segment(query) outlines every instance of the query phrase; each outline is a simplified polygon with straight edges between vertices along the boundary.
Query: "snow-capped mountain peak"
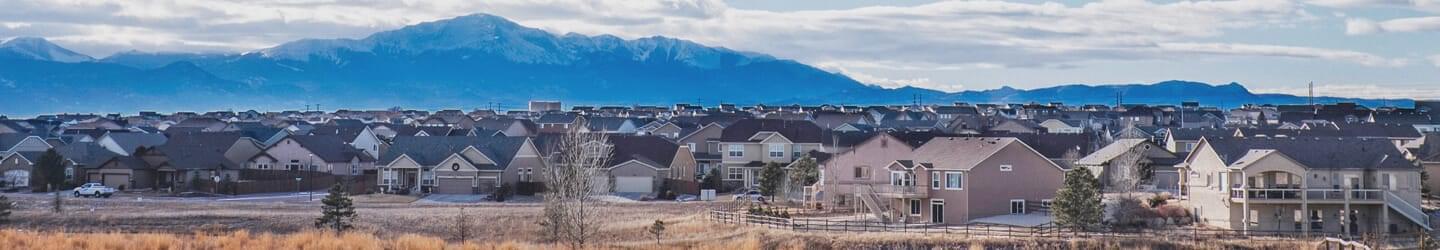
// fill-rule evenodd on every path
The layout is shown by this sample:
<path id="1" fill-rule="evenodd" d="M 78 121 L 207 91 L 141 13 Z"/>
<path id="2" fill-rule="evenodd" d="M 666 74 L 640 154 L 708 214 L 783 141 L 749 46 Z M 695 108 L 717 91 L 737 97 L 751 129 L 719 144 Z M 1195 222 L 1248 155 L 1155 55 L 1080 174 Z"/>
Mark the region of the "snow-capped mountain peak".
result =
<path id="1" fill-rule="evenodd" d="M 16 57 L 35 60 L 63 62 L 69 63 L 93 61 L 92 57 L 72 51 L 50 42 L 44 38 L 32 37 L 19 37 L 0 43 L 0 56 L 5 56 Z"/>

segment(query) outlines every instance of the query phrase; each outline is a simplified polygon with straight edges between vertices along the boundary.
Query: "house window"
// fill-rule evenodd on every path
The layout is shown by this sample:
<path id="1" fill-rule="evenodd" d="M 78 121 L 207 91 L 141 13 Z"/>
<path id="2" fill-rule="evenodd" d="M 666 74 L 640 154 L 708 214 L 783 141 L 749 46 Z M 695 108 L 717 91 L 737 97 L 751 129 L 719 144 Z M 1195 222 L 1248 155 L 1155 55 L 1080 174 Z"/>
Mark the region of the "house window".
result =
<path id="1" fill-rule="evenodd" d="M 1001 172 L 1008 172 L 1013 171 L 1013 166 L 1011 165 L 1000 165 L 999 167 Z"/>
<path id="2" fill-rule="evenodd" d="M 930 185 L 932 189 L 938 189 L 943 185 L 943 181 L 942 177 L 939 172 L 930 172 L 931 181 Z"/>
<path id="3" fill-rule="evenodd" d="M 359 175 L 361 170 L 358 164 L 353 163 L 349 165 L 350 169 L 350 174 L 353 175 Z"/>
<path id="4" fill-rule="evenodd" d="M 853 168 L 854 172 L 854 179 L 869 179 L 869 174 L 865 166 L 857 166 Z"/>
<path id="5" fill-rule="evenodd" d="M 1051 208 L 1053 201 L 1052 199 L 1042 199 L 1041 202 L 1041 207 L 1046 208 Z"/>
<path id="6" fill-rule="evenodd" d="M 743 157 L 744 155 L 744 149 L 743 145 L 735 145 L 731 144 L 733 145 L 728 145 L 728 156 L 733 157 Z"/>
<path id="7" fill-rule="evenodd" d="M 959 172 L 945 172 L 946 181 L 945 188 L 952 190 L 963 190 L 963 174 Z"/>
<path id="8" fill-rule="evenodd" d="M 892 185 L 897 186 L 913 186 L 915 181 L 913 173 L 903 172 L 891 172 L 891 181 Z"/>
<path id="9" fill-rule="evenodd" d="M 395 171 L 388 169 L 383 170 L 383 175 L 382 182 L 387 185 L 395 183 L 396 175 Z"/>
<path id="10" fill-rule="evenodd" d="M 424 172 L 423 175 L 422 180 L 423 180 L 422 184 L 425 185 L 434 185 L 435 181 L 435 172 L 431 171 L 427 172 Z"/>
<path id="11" fill-rule="evenodd" d="M 289 163 L 291 164 L 286 164 L 286 169 L 293 171 L 297 171 L 300 170 L 302 165 L 297 163 Z"/>
<path id="12" fill-rule="evenodd" d="M 259 163 L 260 164 L 256 164 L 256 168 L 259 169 L 271 169 L 271 164 Z"/>
<path id="13" fill-rule="evenodd" d="M 917 216 L 921 214 L 922 209 L 922 205 L 921 200 L 917 199 L 911 199 L 910 201 L 909 199 L 910 215 L 912 215 Z"/>
<path id="14" fill-rule="evenodd" d="M 1014 200 L 1010 200 L 1010 213 L 1013 214 L 1025 214 L 1025 200 L 1021 199 L 1016 199 Z"/>
<path id="15" fill-rule="evenodd" d="M 784 145 L 782 144 L 770 144 L 769 146 L 768 144 L 769 152 L 769 157 L 774 158 L 783 158 L 784 156 Z"/>
<path id="16" fill-rule="evenodd" d="M 696 152 L 696 143 L 687 143 L 687 147 L 689 148 L 689 151 L 693 153 Z"/>
<path id="17" fill-rule="evenodd" d="M 519 176 L 519 181 L 522 182 L 529 182 L 533 179 L 532 178 L 533 169 L 529 168 L 523 168 L 518 170 Z"/>
<path id="18" fill-rule="evenodd" d="M 744 179 L 745 173 L 745 169 L 732 167 L 733 168 L 727 168 L 727 179 L 730 180 L 740 180 Z"/>

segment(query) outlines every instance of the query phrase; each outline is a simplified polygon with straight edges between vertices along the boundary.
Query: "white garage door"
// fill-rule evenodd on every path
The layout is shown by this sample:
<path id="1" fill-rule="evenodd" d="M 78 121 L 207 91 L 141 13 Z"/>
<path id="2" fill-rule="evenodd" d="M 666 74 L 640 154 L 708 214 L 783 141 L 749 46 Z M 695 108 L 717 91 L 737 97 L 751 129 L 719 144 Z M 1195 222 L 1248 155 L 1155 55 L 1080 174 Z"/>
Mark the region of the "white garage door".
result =
<path id="1" fill-rule="evenodd" d="M 615 192 L 622 193 L 651 193 L 653 190 L 653 177 L 616 177 L 615 184 Z"/>
<path id="2" fill-rule="evenodd" d="M 29 175 L 29 171 L 25 170 L 10 170 L 5 172 L 4 173 L 4 179 L 8 185 L 18 187 L 28 187 Z"/>

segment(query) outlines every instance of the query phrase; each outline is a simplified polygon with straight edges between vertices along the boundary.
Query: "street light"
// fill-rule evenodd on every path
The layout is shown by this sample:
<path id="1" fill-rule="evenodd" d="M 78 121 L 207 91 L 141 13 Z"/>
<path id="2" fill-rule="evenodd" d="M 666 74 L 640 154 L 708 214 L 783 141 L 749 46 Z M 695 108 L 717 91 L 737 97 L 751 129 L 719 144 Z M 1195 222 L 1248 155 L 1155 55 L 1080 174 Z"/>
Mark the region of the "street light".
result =
<path id="1" fill-rule="evenodd" d="M 315 166 L 313 162 L 315 156 L 312 152 L 309 156 L 308 171 L 306 171 L 306 174 L 307 178 L 313 176 L 311 176 L 311 172 L 315 171 Z M 313 190 L 307 192 L 307 201 L 313 201 Z"/>

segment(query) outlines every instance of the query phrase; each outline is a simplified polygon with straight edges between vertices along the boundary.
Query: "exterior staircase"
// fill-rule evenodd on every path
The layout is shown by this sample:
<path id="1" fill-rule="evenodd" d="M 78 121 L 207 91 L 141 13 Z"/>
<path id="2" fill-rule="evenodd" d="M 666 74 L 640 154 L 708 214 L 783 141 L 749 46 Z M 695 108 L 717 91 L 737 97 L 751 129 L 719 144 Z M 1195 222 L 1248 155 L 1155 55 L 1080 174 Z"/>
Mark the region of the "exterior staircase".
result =
<path id="1" fill-rule="evenodd" d="M 1386 206 L 1401 214 L 1408 219 L 1424 228 L 1428 231 L 1433 230 L 1429 222 L 1429 218 L 1421 209 L 1416 206 L 1411 204 L 1393 193 L 1387 191 L 1385 197 Z"/>
<path id="2" fill-rule="evenodd" d="M 874 215 L 883 223 L 887 224 L 892 223 L 893 219 L 890 213 L 890 204 L 886 202 L 876 194 L 873 187 L 867 185 L 859 187 L 861 192 L 857 192 L 859 198 L 858 200 Z"/>

